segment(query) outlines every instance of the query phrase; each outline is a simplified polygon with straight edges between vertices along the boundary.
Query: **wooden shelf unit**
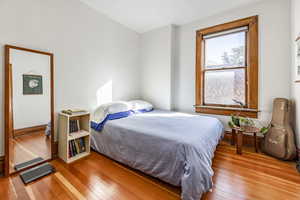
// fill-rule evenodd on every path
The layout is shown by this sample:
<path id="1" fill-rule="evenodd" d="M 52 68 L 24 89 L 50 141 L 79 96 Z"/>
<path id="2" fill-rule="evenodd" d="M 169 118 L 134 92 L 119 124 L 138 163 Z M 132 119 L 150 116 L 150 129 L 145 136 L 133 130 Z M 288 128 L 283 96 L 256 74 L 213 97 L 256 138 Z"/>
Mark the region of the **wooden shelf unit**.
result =
<path id="1" fill-rule="evenodd" d="M 79 113 L 71 115 L 70 115 L 63 113 L 59 113 L 59 123 L 58 144 L 58 153 L 59 157 L 67 163 L 70 163 L 86 156 L 90 154 L 90 135 L 91 131 L 90 126 L 90 115 L 87 111 L 83 113 Z M 73 140 L 80 139 L 78 138 L 83 138 L 84 140 L 85 148 L 84 146 L 85 151 L 77 154 L 74 156 L 70 157 L 70 153 L 69 142 Z M 79 126 L 80 130 L 79 131 L 70 133 L 69 126 L 70 128 L 70 120 L 79 120 Z"/>

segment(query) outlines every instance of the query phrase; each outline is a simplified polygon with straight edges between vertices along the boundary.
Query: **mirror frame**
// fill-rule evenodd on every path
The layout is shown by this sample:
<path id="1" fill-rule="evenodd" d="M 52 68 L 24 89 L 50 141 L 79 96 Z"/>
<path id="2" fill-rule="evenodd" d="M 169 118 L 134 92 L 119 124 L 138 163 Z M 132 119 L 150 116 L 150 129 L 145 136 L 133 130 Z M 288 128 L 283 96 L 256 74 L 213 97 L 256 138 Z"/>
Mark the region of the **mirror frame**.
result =
<path id="1" fill-rule="evenodd" d="M 5 45 L 5 85 L 4 106 L 5 106 L 4 110 L 5 138 L 4 162 L 4 176 L 8 176 L 19 172 L 51 160 L 55 158 L 55 153 L 54 149 L 56 149 L 54 143 L 54 56 L 52 53 L 46 52 L 20 47 L 9 45 Z M 12 87 L 11 72 L 12 74 L 11 66 L 9 58 L 10 58 L 10 49 L 25 51 L 39 54 L 48 55 L 50 58 L 50 89 L 51 89 L 50 93 L 51 109 L 50 108 L 51 114 L 51 158 L 43 161 L 43 162 L 37 164 L 15 172 L 10 173 L 9 166 L 10 161 L 9 156 L 10 150 L 9 146 L 10 146 L 9 140 L 11 135 L 13 131 L 13 104 Z"/>

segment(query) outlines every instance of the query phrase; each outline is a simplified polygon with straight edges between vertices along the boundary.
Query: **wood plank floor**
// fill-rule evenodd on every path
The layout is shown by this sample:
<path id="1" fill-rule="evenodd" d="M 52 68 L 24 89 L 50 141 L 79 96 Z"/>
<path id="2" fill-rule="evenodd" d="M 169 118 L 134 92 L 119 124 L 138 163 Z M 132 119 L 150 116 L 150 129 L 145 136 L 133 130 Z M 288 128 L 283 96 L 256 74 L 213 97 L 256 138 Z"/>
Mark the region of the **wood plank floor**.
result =
<path id="1" fill-rule="evenodd" d="M 14 166 L 17 164 L 25 162 L 31 160 L 35 158 L 40 157 L 44 158 L 45 160 L 51 158 L 51 140 L 50 138 L 46 138 L 44 131 L 40 131 L 38 132 L 32 133 L 20 136 L 10 139 L 10 172 L 14 172 L 15 171 Z"/>
<path id="2" fill-rule="evenodd" d="M 134 170 L 128 168 L 94 152 L 88 157 L 68 165 L 59 160 L 52 161 L 52 164 L 58 169 L 56 173 L 28 185 L 24 186 L 19 177 L 15 176 L 0 179 L 0 199 L 25 199 L 37 200 L 41 199 L 45 200 L 50 199 L 67 199 L 118 200 L 135 200 L 139 199 L 152 200 L 176 200 L 180 199 L 180 189 L 161 182 Z M 214 178 L 214 186 L 212 192 L 207 193 L 202 199 L 209 200 L 242 200 L 246 199 L 253 200 L 300 200 L 300 175 L 295 169 L 294 163 L 280 161 L 264 155 L 250 152 L 246 152 L 241 156 L 235 154 L 235 149 L 227 143 L 222 142 L 217 149 L 213 163 L 213 167 L 215 172 Z"/>

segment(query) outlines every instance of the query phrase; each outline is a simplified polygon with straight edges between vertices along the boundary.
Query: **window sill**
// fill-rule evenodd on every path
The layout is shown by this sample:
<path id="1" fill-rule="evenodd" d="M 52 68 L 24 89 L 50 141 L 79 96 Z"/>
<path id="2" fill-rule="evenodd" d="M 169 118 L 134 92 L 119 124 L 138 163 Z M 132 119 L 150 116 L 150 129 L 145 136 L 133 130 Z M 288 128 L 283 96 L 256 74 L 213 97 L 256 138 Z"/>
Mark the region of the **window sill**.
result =
<path id="1" fill-rule="evenodd" d="M 238 114 L 241 116 L 253 118 L 257 118 L 258 116 L 258 112 L 260 112 L 256 109 L 251 109 L 243 108 L 245 109 L 239 108 L 227 107 L 223 107 L 205 106 L 195 106 L 195 110 L 198 114 L 199 113 L 209 114 L 222 115 L 228 116 L 240 113 Z"/>

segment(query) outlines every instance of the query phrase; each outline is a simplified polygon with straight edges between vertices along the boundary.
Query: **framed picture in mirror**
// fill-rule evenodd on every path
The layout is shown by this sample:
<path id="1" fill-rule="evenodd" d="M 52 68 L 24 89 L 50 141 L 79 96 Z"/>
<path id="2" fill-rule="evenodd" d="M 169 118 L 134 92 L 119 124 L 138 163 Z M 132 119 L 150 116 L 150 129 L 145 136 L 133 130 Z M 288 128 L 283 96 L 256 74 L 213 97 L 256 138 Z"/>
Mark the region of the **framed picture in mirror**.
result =
<path id="1" fill-rule="evenodd" d="M 43 94 L 43 80 L 41 75 L 33 75 L 23 74 L 23 95 L 39 95 Z"/>

